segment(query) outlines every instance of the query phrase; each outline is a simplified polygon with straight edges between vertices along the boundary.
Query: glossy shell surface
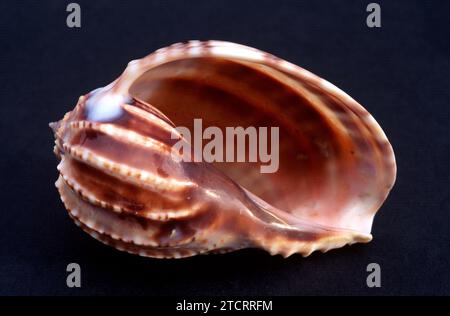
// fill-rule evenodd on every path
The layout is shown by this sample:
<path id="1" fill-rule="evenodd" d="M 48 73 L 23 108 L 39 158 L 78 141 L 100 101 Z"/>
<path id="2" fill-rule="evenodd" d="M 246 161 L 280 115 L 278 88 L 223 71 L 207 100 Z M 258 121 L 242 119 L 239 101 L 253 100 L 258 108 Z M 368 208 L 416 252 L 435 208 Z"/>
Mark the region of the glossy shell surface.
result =
<path id="1" fill-rule="evenodd" d="M 361 105 L 335 86 L 298 66 L 256 49 L 228 42 L 212 41 L 192 41 L 163 48 L 141 59 L 130 62 L 122 75 L 109 85 L 82 96 L 73 110 L 51 126 L 55 135 L 55 152 L 61 160 L 58 166 L 60 176 L 56 184 L 64 204 L 74 222 L 96 239 L 121 250 L 145 256 L 161 258 L 179 258 L 205 253 L 224 252 L 245 248 L 261 248 L 272 254 L 287 256 L 297 253 L 306 256 L 316 250 L 325 251 L 352 243 L 370 241 L 373 218 L 387 196 L 395 181 L 396 167 L 393 150 L 384 133 L 376 121 Z M 173 159 L 171 149 L 176 140 L 171 137 L 176 126 L 193 127 L 193 118 L 202 118 L 204 126 L 216 126 L 223 129 L 228 126 L 279 126 L 279 170 L 273 173 L 260 173 L 260 162 L 180 162 Z"/>

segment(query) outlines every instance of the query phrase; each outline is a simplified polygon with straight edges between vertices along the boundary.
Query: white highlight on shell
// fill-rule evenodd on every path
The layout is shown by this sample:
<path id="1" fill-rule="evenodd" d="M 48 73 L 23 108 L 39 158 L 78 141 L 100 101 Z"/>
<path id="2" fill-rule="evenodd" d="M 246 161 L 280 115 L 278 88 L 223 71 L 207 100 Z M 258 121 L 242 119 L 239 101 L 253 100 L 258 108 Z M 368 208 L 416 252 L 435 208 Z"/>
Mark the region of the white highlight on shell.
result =
<path id="1" fill-rule="evenodd" d="M 157 64 L 161 63 L 166 59 L 163 54 L 159 53 L 161 52 L 157 52 L 155 53 L 153 59 L 154 57 L 153 62 L 155 62 Z"/>
<path id="2" fill-rule="evenodd" d="M 122 104 L 126 103 L 130 99 L 120 94 L 114 93 L 104 88 L 100 88 L 93 91 L 89 97 L 86 102 L 86 106 L 87 116 L 88 120 L 98 122 L 110 122 L 115 120 L 119 118 L 123 113 Z"/>
<path id="3" fill-rule="evenodd" d="M 127 70 L 131 73 L 135 73 L 139 68 L 139 62 L 141 61 L 137 60 L 133 60 L 128 63 Z"/>
<path id="4" fill-rule="evenodd" d="M 320 83 L 324 89 L 328 89 L 334 91 L 334 92 L 338 91 L 341 95 L 340 89 L 338 88 L 333 84 L 326 80 L 322 79 L 320 79 Z"/>
<path id="5" fill-rule="evenodd" d="M 264 60 L 264 55 L 261 53 L 249 50 L 232 48 L 228 47 L 212 47 L 211 49 L 210 47 L 211 54 L 220 56 L 224 56 L 234 58 L 240 58 L 249 60 L 262 61 Z"/>
<path id="6" fill-rule="evenodd" d="M 189 49 L 189 54 L 192 56 L 200 56 L 202 53 L 202 48 L 198 46 L 194 46 Z"/>

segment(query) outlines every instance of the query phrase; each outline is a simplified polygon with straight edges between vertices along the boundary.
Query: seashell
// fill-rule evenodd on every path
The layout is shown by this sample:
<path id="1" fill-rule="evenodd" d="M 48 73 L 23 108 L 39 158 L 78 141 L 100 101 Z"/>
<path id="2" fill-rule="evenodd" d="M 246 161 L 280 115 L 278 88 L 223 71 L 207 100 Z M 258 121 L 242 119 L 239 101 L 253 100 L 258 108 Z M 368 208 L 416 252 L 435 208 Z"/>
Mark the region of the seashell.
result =
<path id="1" fill-rule="evenodd" d="M 325 251 L 348 244 L 370 242 L 374 215 L 385 200 L 395 181 L 396 167 L 393 150 L 384 133 L 373 117 L 357 102 L 332 84 L 297 66 L 257 49 L 222 41 L 190 41 L 163 48 L 141 59 L 130 62 L 121 76 L 109 85 L 80 97 L 75 108 L 59 122 L 50 124 L 55 134 L 55 152 L 61 160 L 58 166 L 60 175 L 56 185 L 70 216 L 83 230 L 102 242 L 121 250 L 144 256 L 160 258 L 179 258 L 201 254 L 231 251 L 244 248 L 259 248 L 286 257 L 296 253 L 307 256 L 316 250 Z M 178 139 L 172 139 L 174 134 L 183 139 L 176 129 L 177 125 L 192 127 L 194 118 L 202 118 L 205 126 L 279 127 L 279 167 L 276 173 L 260 173 L 261 162 L 189 162 L 176 160 L 170 149 Z"/>

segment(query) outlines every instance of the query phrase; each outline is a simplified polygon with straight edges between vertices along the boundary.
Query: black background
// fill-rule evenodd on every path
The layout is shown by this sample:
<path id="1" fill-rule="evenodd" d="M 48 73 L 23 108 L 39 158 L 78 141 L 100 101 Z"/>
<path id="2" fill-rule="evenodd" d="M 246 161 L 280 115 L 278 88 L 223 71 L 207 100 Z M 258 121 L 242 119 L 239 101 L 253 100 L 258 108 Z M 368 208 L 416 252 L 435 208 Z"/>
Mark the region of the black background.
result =
<path id="1" fill-rule="evenodd" d="M 127 295 L 188 294 L 256 295 L 381 294 L 450 294 L 450 267 L 449 263 L 450 145 L 449 135 L 450 111 L 450 1 L 380 1 L 382 12 L 382 28 L 370 29 L 365 24 L 367 1 L 231 1 L 78 1 L 82 10 L 82 29 L 71 29 L 66 26 L 66 5 L 71 1 L 2 1 L 0 6 L 1 22 L 1 117 L 0 258 L 0 294 L 123 294 Z M 158 260 L 129 255 L 104 246 L 77 228 L 68 217 L 54 186 L 57 161 L 52 152 L 53 137 L 47 123 L 56 120 L 73 107 L 80 95 L 110 82 L 121 73 L 128 61 L 141 57 L 160 47 L 190 39 L 217 39 L 233 41 L 262 49 L 295 63 L 327 79 L 351 95 L 371 112 L 383 128 L 394 147 L 398 165 L 398 175 L 396 185 L 375 219 L 373 230 L 374 239 L 370 244 L 347 247 L 324 254 L 316 253 L 305 259 L 297 255 L 285 259 L 256 250 L 246 250 L 224 255 L 201 256 L 180 260 Z M 66 288 L 66 264 L 78 262 L 82 269 L 82 286 L 79 290 Z M 375 289 L 366 287 L 366 266 L 372 262 L 380 263 L 382 271 L 382 287 Z"/>

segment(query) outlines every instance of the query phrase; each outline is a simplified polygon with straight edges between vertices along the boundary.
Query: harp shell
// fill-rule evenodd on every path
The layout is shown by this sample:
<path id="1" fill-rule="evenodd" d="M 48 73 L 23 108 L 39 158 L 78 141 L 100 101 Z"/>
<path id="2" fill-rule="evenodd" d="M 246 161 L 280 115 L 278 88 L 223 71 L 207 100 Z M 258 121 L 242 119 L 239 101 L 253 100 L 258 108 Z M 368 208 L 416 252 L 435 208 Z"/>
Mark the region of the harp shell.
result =
<path id="1" fill-rule="evenodd" d="M 163 48 L 141 59 L 130 62 L 121 76 L 109 85 L 81 96 L 75 108 L 56 123 L 51 124 L 56 140 L 55 152 L 61 160 L 58 168 L 60 175 L 56 185 L 71 218 L 85 231 L 95 238 L 117 249 L 144 256 L 162 258 L 179 258 L 205 253 L 224 252 L 245 248 L 261 248 L 272 254 L 280 254 L 286 257 L 296 253 L 306 256 L 316 250 L 325 251 L 358 242 L 366 243 L 372 239 L 371 228 L 374 216 L 386 198 L 395 181 L 396 167 L 393 150 L 384 133 L 373 117 L 358 103 L 335 86 L 298 66 L 256 49 L 228 42 L 214 41 L 190 41 Z M 259 173 L 261 163 L 215 163 L 178 161 L 171 155 L 176 125 L 192 127 L 193 118 L 202 118 L 205 126 L 279 127 L 279 170 L 273 173 Z"/>

